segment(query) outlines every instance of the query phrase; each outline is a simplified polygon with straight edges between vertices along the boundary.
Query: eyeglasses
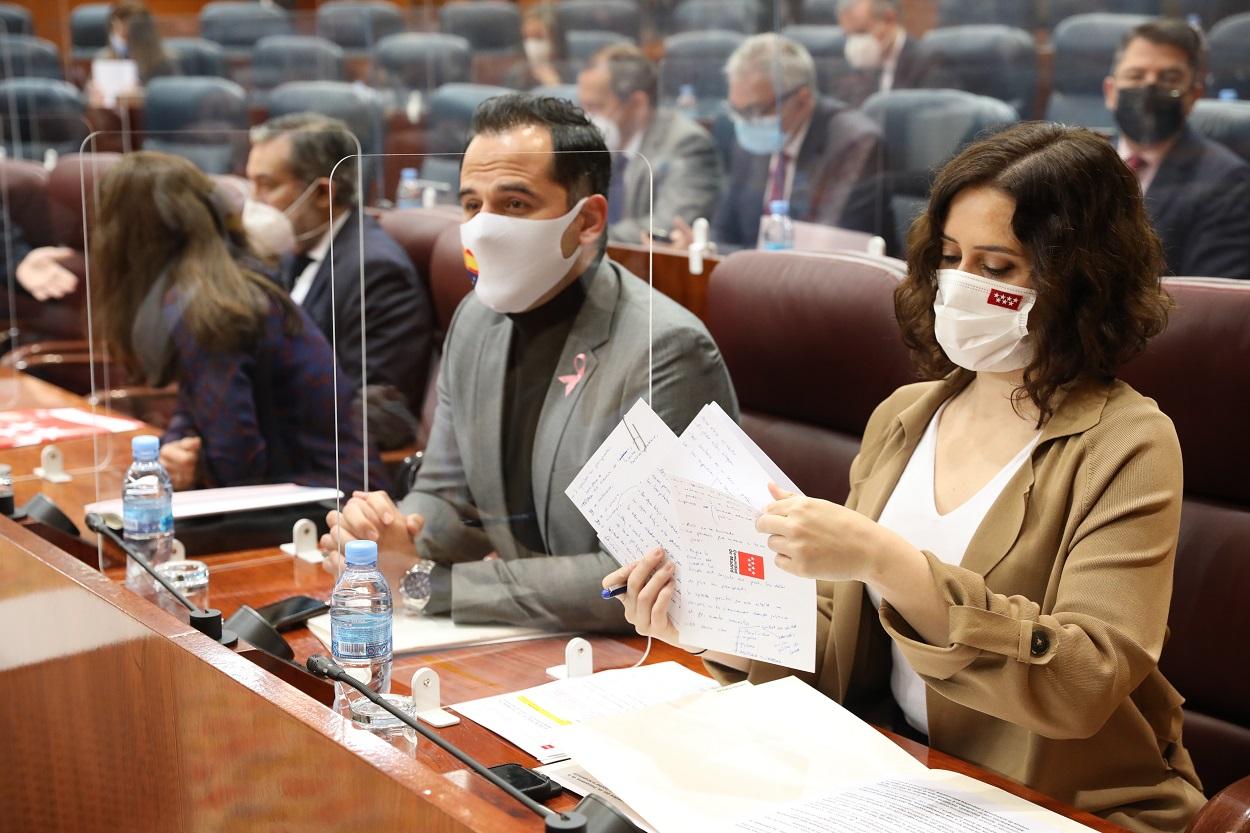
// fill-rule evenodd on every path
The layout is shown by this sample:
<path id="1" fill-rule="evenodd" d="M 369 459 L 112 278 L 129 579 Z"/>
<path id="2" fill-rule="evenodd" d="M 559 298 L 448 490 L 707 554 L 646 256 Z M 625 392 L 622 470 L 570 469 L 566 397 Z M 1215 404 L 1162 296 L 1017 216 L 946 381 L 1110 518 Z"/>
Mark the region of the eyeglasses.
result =
<path id="1" fill-rule="evenodd" d="M 773 115 L 778 111 L 783 104 L 805 87 L 800 85 L 776 97 L 772 103 L 768 105 L 759 104 L 740 109 L 727 104 L 729 116 L 734 119 L 746 121 L 751 121 L 756 119 Z"/>

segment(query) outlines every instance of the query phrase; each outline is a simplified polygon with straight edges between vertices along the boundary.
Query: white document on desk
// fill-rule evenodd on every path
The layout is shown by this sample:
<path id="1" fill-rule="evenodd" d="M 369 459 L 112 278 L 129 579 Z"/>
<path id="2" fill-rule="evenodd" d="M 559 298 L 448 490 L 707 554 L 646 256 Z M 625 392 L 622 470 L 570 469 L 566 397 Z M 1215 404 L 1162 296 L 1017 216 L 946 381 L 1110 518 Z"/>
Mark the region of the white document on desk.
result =
<path id="1" fill-rule="evenodd" d="M 553 632 L 535 628 L 501 625 L 458 625 L 449 616 L 413 615 L 397 611 L 393 619 L 392 632 L 393 653 L 397 654 L 512 642 L 558 636 Z M 308 628 L 327 648 L 331 648 L 331 616 L 326 614 L 308 620 Z"/>
<path id="2" fill-rule="evenodd" d="M 807 671 L 815 670 L 815 582 L 778 571 L 763 536 L 754 530 L 755 517 L 772 499 L 767 486 L 771 480 L 790 492 L 798 489 L 717 404 L 709 404 L 698 414 L 678 440 L 647 404 L 640 399 L 594 454 L 566 492 L 595 529 L 604 548 L 624 565 L 660 545 L 677 566 L 670 615 L 683 643 Z"/>
<path id="3" fill-rule="evenodd" d="M 607 803 L 619 810 L 645 833 L 658 833 L 631 808 L 605 786 L 574 761 L 568 760 L 535 768 L 535 771 L 547 776 L 574 794 L 583 797 L 592 792 L 597 794 Z"/>
<path id="4" fill-rule="evenodd" d="M 865 801 L 869 784 L 884 784 L 899 796 L 892 801 L 919 815 L 925 806 L 948 808 L 965 801 L 979 809 L 964 812 L 963 819 L 983 821 L 991 813 L 995 823 L 957 828 L 963 831 L 1070 832 L 1086 828 L 986 785 L 953 782 L 945 773 L 933 773 L 891 740 L 794 676 L 759 685 L 727 687 L 685 700 L 588 721 L 559 730 L 556 741 L 586 770 L 661 833 L 708 833 L 734 830 L 752 833 L 806 833 L 844 830 L 819 823 L 803 824 L 784 815 L 799 808 L 814 818 L 828 811 L 828 800 Z M 946 831 L 931 818 L 913 827 L 866 823 L 861 813 L 859 826 L 846 827 L 847 832 Z"/>
<path id="5" fill-rule="evenodd" d="M 639 709 L 716 688 L 714 680 L 673 662 L 664 662 L 635 668 L 602 671 L 588 676 L 565 679 L 521 691 L 474 700 L 451 706 L 457 712 L 510 741 L 546 765 L 569 757 L 555 740 L 557 727 L 573 725 L 582 721 Z"/>
<path id="6" fill-rule="evenodd" d="M 809 833 L 816 830 L 826 833 L 1008 833 L 1092 833 L 1090 828 L 1002 790 L 959 773 L 941 770 L 926 770 L 912 777 L 884 779 L 852 786 L 824 797 L 783 807 L 735 825 L 732 829 L 740 833 Z"/>

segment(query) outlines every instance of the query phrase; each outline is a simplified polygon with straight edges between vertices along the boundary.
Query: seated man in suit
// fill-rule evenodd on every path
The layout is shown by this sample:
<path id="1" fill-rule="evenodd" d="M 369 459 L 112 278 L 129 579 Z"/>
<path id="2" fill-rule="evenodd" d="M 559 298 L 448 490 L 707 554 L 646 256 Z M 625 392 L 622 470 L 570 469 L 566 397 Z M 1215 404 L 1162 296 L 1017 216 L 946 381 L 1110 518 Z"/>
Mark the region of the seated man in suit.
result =
<path id="1" fill-rule="evenodd" d="M 340 365 L 355 387 L 360 387 L 362 325 L 367 335 L 364 354 L 371 435 L 384 449 L 410 442 L 425 390 L 432 348 L 434 318 L 427 290 L 404 251 L 381 228 L 375 219 L 357 211 L 357 167 L 353 161 L 340 162 L 356 155 L 358 146 L 344 122 L 311 113 L 278 117 L 254 129 L 246 170 L 257 200 L 287 214 L 294 233 L 295 251 L 281 257 L 279 279 L 334 345 Z"/>
<path id="2" fill-rule="evenodd" d="M 1105 101 L 1120 128 L 1118 153 L 1137 174 L 1153 226 L 1163 242 L 1169 271 L 1175 275 L 1250 278 L 1250 166 L 1222 145 L 1198 134 L 1185 120 L 1202 95 L 1206 60 L 1202 35 L 1182 20 L 1158 19 L 1141 24 L 1127 34 L 1117 52 L 1111 75 L 1104 82 Z"/>
<path id="3" fill-rule="evenodd" d="M 669 108 L 656 109 L 658 77 L 654 64 L 635 45 L 610 45 L 596 54 L 577 79 L 580 105 L 603 134 L 612 156 L 612 180 L 609 195 L 609 239 L 614 242 L 639 243 L 655 229 L 667 232 L 676 217 L 689 221 L 712 215 L 721 192 L 723 175 L 716 147 L 706 130 L 687 116 Z"/>
<path id="4" fill-rule="evenodd" d="M 705 404 L 714 400 L 736 418 L 737 401 L 720 353 L 700 320 L 605 256 L 610 159 L 600 133 L 578 107 L 559 99 L 517 93 L 492 98 L 477 108 L 460 173 L 461 237 L 470 274 L 477 274 L 474 290 L 459 306 L 445 339 L 434 426 L 416 482 L 397 508 L 381 491 L 354 498 L 326 519 L 331 528 L 321 546 L 334 551 L 342 539 L 369 538 L 379 542 L 382 569 L 397 588 L 419 553 L 436 561 L 429 612 L 450 612 L 455 621 L 524 624 L 567 630 L 625 630 L 621 606 L 602 601 L 599 580 L 616 565 L 564 490 L 637 399 L 646 398 L 674 432 L 681 432 Z"/>
<path id="5" fill-rule="evenodd" d="M 929 67 L 918 41 L 909 37 L 899 21 L 899 2 L 895 0 L 837 0 L 837 20 L 845 35 L 845 58 L 854 71 L 840 80 L 834 90 L 835 96 L 856 108 L 873 93 L 926 86 Z"/>
<path id="6" fill-rule="evenodd" d="M 878 190 L 883 147 L 880 131 L 870 119 L 838 102 L 818 97 L 814 60 L 802 45 L 770 32 L 746 39 L 729 58 L 725 70 L 729 83 L 728 102 L 737 140 L 730 162 L 728 190 L 711 223 L 711 239 L 723 250 L 756 247 L 762 218 L 775 200 L 788 200 L 791 219 L 881 234 L 883 197 Z M 692 240 L 688 225 L 675 221 L 672 236 L 674 245 L 684 248 Z"/>

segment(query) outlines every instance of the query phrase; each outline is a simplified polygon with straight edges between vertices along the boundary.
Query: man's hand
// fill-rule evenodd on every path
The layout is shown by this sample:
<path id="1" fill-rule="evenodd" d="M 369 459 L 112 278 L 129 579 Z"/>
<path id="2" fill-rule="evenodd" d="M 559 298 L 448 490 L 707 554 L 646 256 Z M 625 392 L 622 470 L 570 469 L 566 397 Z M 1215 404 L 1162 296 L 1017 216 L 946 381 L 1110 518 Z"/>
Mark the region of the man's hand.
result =
<path id="1" fill-rule="evenodd" d="M 19 283 L 39 301 L 62 298 L 75 290 L 78 283 L 78 277 L 64 266 L 63 262 L 76 254 L 72 248 L 62 247 L 43 247 L 32 250 L 16 268 L 16 277 Z"/>
<path id="2" fill-rule="evenodd" d="M 693 241 L 693 231 L 690 225 L 681 218 L 674 216 L 669 236 L 672 246 L 685 250 L 688 248 Z"/>
<path id="3" fill-rule="evenodd" d="M 372 540 L 378 543 L 379 565 L 387 577 L 403 573 L 418 556 L 414 540 L 424 527 L 424 519 L 418 514 L 403 515 L 385 491 L 355 492 L 352 497 L 342 508 L 342 512 L 332 511 L 327 514 L 328 533 L 321 538 L 320 548 L 337 560 L 341 555 L 340 546 L 350 540 Z"/>
<path id="4" fill-rule="evenodd" d="M 192 436 L 163 444 L 160 449 L 159 461 L 170 476 L 172 484 L 177 491 L 193 488 L 196 482 L 196 475 L 200 451 L 202 446 L 201 438 Z"/>

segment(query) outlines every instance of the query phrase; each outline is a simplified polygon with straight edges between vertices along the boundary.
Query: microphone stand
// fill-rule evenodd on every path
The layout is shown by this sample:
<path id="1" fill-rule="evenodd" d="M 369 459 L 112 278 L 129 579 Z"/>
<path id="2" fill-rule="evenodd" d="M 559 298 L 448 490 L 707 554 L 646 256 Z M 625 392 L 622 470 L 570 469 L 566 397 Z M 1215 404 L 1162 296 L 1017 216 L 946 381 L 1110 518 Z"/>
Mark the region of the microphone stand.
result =
<path id="1" fill-rule="evenodd" d="M 335 680 L 351 687 L 375 704 L 433 743 L 513 798 L 539 817 L 544 819 L 546 833 L 641 833 L 638 827 L 612 807 L 593 794 L 585 797 L 574 810 L 558 813 L 535 801 L 451 743 L 425 727 L 349 674 L 331 659 L 322 655 L 313 655 L 307 661 L 307 668 L 314 676 Z"/>
<path id="2" fill-rule="evenodd" d="M 122 550 L 125 555 L 134 561 L 189 611 L 189 624 L 197 630 L 227 647 L 232 647 L 238 643 L 238 637 L 232 630 L 224 628 L 222 622 L 222 615 L 218 609 L 201 609 L 195 605 L 166 578 L 157 571 L 148 560 L 118 533 L 115 527 L 116 515 L 107 516 L 97 513 L 87 513 L 85 521 L 88 528 L 111 541 Z"/>

